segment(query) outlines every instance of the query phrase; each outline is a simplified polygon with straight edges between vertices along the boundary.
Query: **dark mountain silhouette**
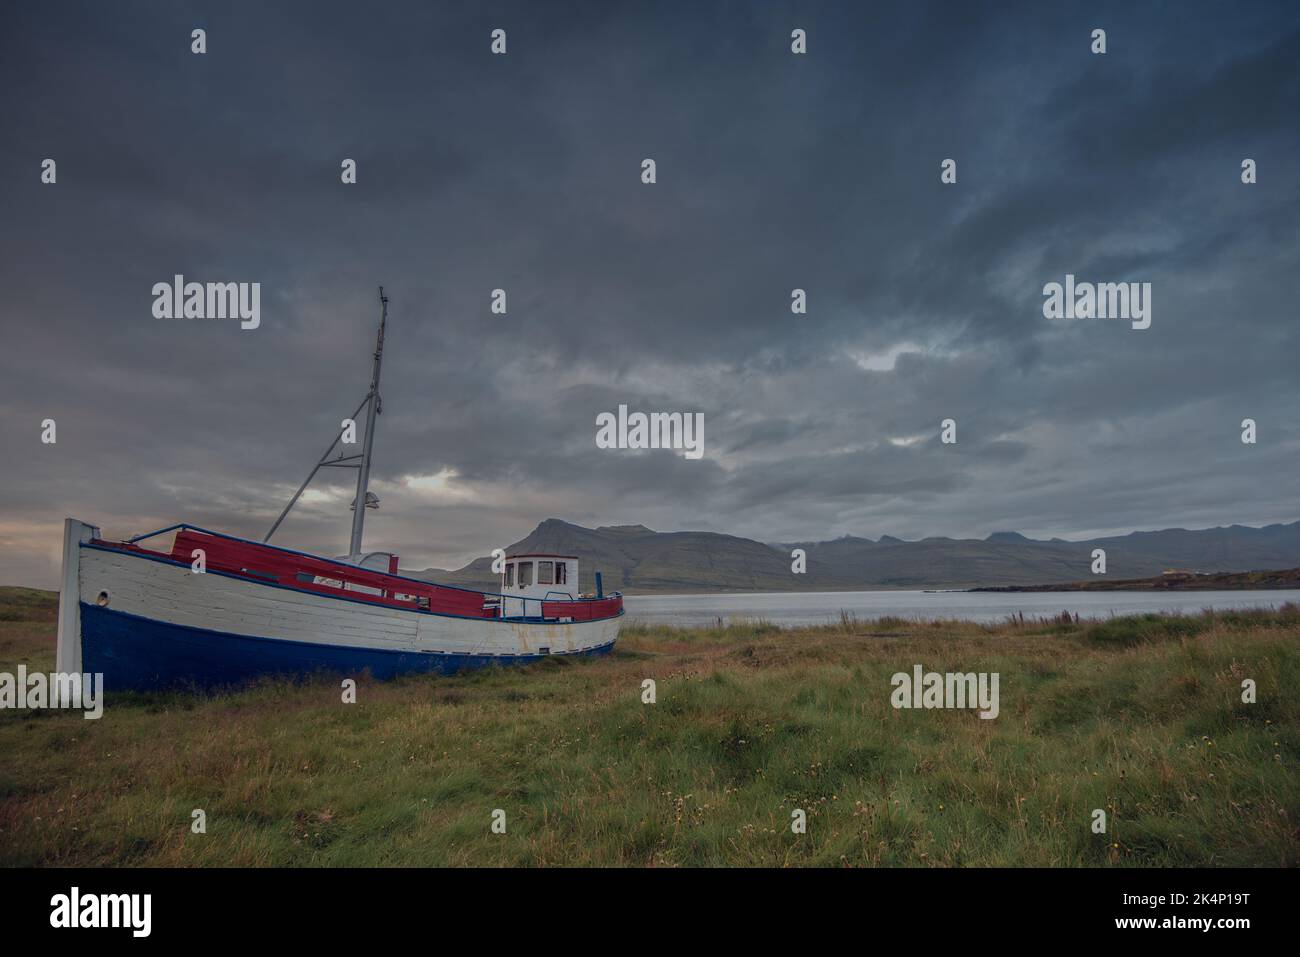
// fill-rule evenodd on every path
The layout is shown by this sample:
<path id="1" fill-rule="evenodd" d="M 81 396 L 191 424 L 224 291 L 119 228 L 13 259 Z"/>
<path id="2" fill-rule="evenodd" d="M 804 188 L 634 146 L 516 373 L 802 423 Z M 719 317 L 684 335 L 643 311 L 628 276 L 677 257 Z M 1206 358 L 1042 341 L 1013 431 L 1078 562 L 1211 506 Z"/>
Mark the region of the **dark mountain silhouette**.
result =
<path id="1" fill-rule="evenodd" d="M 997 532 L 982 540 L 933 537 L 912 543 L 886 535 L 877 540 L 850 535 L 824 542 L 770 544 L 713 532 L 656 532 L 642 525 L 607 526 L 593 529 L 549 518 L 506 552 L 536 551 L 575 554 L 582 559 L 580 588 L 593 591 L 595 570 L 602 571 L 605 590 L 640 592 L 839 590 L 878 588 L 960 588 L 984 586 L 1038 585 L 1091 580 L 1092 550 L 1101 547 L 1107 552 L 1107 579 L 1136 579 L 1162 575 L 1166 571 L 1233 572 L 1300 567 L 1300 521 L 1257 528 L 1239 525 L 1198 530 L 1170 529 L 1079 541 L 1034 540 L 1012 531 Z M 413 572 L 413 576 L 476 588 L 494 589 L 499 582 L 490 570 L 491 558 L 481 558 L 458 570 Z M 793 575 L 791 551 L 797 547 L 806 551 L 807 573 Z"/>

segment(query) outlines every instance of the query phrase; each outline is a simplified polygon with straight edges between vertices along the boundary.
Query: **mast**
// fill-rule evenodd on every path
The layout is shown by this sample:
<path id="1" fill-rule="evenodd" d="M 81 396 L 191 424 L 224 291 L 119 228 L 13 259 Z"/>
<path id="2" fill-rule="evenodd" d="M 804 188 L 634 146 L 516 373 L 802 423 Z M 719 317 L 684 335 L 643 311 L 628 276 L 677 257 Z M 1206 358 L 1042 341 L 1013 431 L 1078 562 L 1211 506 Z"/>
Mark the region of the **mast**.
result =
<path id="1" fill-rule="evenodd" d="M 329 446 L 279 515 L 262 541 L 268 542 L 321 467 L 358 468 L 357 498 L 353 505 L 354 510 L 349 556 L 360 554 L 361 544 L 376 416 L 382 411 L 378 390 L 382 352 L 386 325 L 387 298 L 380 286 L 381 315 L 372 370 L 372 377 L 369 391 L 350 418 L 354 421 L 363 408 L 367 409 L 365 436 L 362 453 L 344 456 L 341 450 L 336 458 L 329 458 L 342 439 L 342 433 L 336 434 Z"/>
<path id="2" fill-rule="evenodd" d="M 368 406 L 363 450 L 358 473 L 356 500 L 353 505 L 354 512 L 348 556 L 360 555 L 361 549 L 372 451 L 377 414 L 380 410 L 379 386 L 388 300 L 381 285 L 379 292 L 381 307 L 381 315 L 373 361 L 372 379 L 366 401 Z"/>

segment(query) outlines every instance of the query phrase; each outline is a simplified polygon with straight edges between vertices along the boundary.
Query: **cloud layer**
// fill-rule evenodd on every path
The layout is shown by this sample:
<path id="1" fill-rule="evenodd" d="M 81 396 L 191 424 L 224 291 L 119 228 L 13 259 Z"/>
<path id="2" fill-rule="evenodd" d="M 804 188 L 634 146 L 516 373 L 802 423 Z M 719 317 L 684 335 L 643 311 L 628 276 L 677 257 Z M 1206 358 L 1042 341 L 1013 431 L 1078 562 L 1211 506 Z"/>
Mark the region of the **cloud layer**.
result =
<path id="1" fill-rule="evenodd" d="M 260 537 L 365 389 L 381 282 L 392 299 L 373 487 L 384 502 L 367 527 L 367 545 L 401 552 L 408 567 L 456 565 L 524 536 L 540 519 L 728 531 L 774 542 L 862 534 L 981 536 L 998 529 L 1071 537 L 1148 528 L 1294 520 L 1300 481 L 1300 268 L 1300 11 L 1282 1 L 1238 11 L 1214 2 L 1135 10 L 1130 5 L 796 4 L 495 5 L 492 10 L 422 4 L 202 7 L 130 5 L 10 9 L 3 14 L 0 263 L 4 349 L 0 356 L 0 582 L 53 585 L 61 517 L 74 514 L 122 536 L 180 520 Z M 596 449 L 595 416 L 618 407 L 705 413 L 705 458 Z M 1153 326 L 1043 319 L 1042 286 L 1069 273 L 1088 280 L 1152 282 Z M 262 326 L 152 318 L 150 288 L 179 272 L 194 280 L 262 282 Z M 337 554 L 347 541 L 348 472 L 323 483 L 276 535 L 282 543 Z M 508 55 L 488 53 L 492 28 L 508 30 Z M 788 52 L 793 27 L 808 31 L 808 56 Z M 338 182 L 342 158 L 358 160 L 358 185 Z M 1107 29 L 1109 53 L 1089 53 L 1092 28 Z M 57 185 L 39 183 L 42 158 L 58 160 Z M 208 30 L 208 54 L 190 54 L 192 28 Z M 508 291 L 508 315 L 489 313 L 492 289 Z M 789 312 L 794 287 L 808 290 L 808 315 Z M 940 184 L 940 162 L 958 160 L 958 184 Z M 1240 443 L 1244 417 L 1259 422 L 1258 445 Z M 958 443 L 939 443 L 941 419 L 957 420 Z M 1259 184 L 1241 185 L 1244 157 L 1258 161 Z M 42 419 L 57 420 L 58 444 L 40 444 Z M 656 159 L 658 183 L 640 183 L 642 158 Z"/>

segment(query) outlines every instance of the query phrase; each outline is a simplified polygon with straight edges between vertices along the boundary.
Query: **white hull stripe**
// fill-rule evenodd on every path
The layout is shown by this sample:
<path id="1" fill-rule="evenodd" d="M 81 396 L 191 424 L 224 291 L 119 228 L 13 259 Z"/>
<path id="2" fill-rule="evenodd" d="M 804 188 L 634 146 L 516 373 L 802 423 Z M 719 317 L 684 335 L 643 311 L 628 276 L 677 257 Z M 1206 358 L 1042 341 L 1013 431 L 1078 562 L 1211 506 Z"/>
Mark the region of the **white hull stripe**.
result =
<path id="1" fill-rule="evenodd" d="M 609 645 L 617 638 L 621 617 L 569 623 L 467 617 L 395 608 L 345 596 L 329 596 L 218 572 L 193 573 L 188 566 L 170 560 L 88 545 L 81 546 L 79 599 L 86 604 L 106 603 L 105 608 L 157 622 L 244 636 L 337 646 L 424 653 L 508 656 L 587 651 Z"/>

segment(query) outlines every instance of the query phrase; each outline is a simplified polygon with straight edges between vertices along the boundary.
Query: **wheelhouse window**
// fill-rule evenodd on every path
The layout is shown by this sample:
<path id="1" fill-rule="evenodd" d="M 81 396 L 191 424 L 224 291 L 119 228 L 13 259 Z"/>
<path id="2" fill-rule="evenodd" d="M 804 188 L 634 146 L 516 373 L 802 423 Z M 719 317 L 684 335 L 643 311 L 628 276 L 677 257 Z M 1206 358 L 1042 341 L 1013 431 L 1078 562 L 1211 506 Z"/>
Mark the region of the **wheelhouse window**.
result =
<path id="1" fill-rule="evenodd" d="M 505 585 L 510 588 L 514 583 L 514 569 L 515 567 L 513 563 L 506 564 Z"/>
<path id="2" fill-rule="evenodd" d="M 567 584 L 567 562 L 555 562 L 555 584 Z"/>
<path id="3" fill-rule="evenodd" d="M 537 578 L 538 584 L 554 584 L 554 563 L 549 561 L 538 561 Z"/>
<path id="4" fill-rule="evenodd" d="M 519 565 L 519 587 L 526 587 L 532 585 L 533 581 L 533 562 L 521 562 Z"/>

